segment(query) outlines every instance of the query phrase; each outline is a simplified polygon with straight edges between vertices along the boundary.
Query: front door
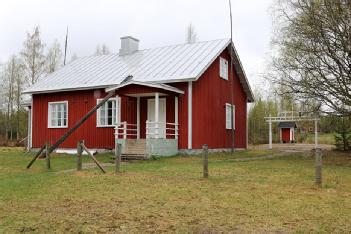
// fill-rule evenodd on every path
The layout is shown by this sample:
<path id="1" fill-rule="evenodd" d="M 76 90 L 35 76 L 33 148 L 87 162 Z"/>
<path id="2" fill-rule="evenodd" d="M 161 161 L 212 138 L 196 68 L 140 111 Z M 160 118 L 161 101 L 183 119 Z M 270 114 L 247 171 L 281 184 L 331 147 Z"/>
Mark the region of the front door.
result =
<path id="1" fill-rule="evenodd" d="M 159 122 L 161 122 L 159 125 L 159 138 L 166 138 L 166 98 L 160 98 L 159 101 Z M 147 120 L 153 122 L 155 122 L 155 99 L 148 99 L 148 107 L 147 105 L 148 111 Z M 155 129 L 151 129 L 150 128 L 149 133 L 155 133 Z M 155 127 L 155 125 L 153 124 L 149 126 L 151 127 Z M 156 136 L 152 135 L 150 136 L 153 138 Z"/>

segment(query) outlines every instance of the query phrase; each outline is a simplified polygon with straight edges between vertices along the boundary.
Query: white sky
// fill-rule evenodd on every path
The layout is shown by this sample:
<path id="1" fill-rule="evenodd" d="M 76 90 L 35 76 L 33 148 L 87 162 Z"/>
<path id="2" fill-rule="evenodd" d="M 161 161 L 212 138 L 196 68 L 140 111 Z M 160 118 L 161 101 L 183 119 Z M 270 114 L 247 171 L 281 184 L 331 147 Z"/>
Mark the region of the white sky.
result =
<path id="1" fill-rule="evenodd" d="M 191 22 L 195 27 L 199 41 L 211 40 L 221 38 L 230 38 L 230 32 L 228 0 L 113 0 L 0 0 L 0 63 L 5 63 L 9 56 L 19 52 L 26 37 L 26 32 L 32 30 L 35 25 L 40 25 L 43 41 L 49 46 L 56 37 L 63 47 L 67 24 L 69 28 L 68 49 L 68 61 L 75 52 L 79 57 L 93 54 L 98 44 L 105 43 L 112 52 L 118 52 L 121 36 L 130 35 L 140 39 L 139 48 L 143 49 L 182 43 L 185 41 L 185 33 L 187 25 Z M 271 19 L 269 12 L 272 0 L 232 0 L 233 22 L 233 40 L 237 49 L 251 85 L 256 86 L 264 84 L 260 74 L 264 71 L 266 58 L 270 48 L 270 37 L 272 32 Z"/>

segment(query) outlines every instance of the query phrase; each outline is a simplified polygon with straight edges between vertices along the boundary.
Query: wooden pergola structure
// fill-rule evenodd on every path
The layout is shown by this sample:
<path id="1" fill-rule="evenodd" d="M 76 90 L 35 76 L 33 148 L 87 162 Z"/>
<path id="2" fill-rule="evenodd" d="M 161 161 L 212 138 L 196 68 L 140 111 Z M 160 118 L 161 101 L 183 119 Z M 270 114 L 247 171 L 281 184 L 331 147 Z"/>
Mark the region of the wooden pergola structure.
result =
<path id="1" fill-rule="evenodd" d="M 272 123 L 287 122 L 300 122 L 305 121 L 303 122 L 309 121 L 313 121 L 315 126 L 314 125 L 315 139 L 315 149 L 319 148 L 318 147 L 318 123 L 319 119 L 316 114 L 310 114 L 313 112 L 299 112 L 289 111 L 285 111 L 280 113 L 279 112 L 278 116 L 272 117 L 271 115 L 265 118 L 269 125 L 269 149 L 272 149 Z"/>

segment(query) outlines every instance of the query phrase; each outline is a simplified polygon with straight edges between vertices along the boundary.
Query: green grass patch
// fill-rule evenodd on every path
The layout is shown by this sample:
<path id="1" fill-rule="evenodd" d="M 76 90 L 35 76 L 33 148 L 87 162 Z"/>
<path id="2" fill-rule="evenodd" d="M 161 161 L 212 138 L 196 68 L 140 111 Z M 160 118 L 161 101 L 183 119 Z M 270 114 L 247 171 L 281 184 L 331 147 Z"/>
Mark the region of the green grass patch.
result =
<path id="1" fill-rule="evenodd" d="M 318 140 L 319 144 L 328 144 L 332 145 L 335 144 L 335 138 L 333 133 L 318 133 Z M 309 144 L 314 144 L 315 140 L 314 135 L 313 133 L 308 133 L 305 144 L 306 143 Z"/>
<path id="2" fill-rule="evenodd" d="M 113 166 L 107 167 L 107 173 L 103 174 L 96 168 L 76 172 L 60 173 L 56 172 L 75 168 L 75 155 L 52 155 L 52 171 L 46 171 L 45 160 L 39 159 L 29 171 L 25 167 L 33 155 L 20 151 L 0 150 L 0 233 L 22 232 L 45 233 L 57 232 L 84 233 L 107 232 L 117 233 L 164 232 L 302 232 L 330 232 L 345 233 L 351 230 L 351 172 L 350 155 L 329 151 L 324 158 L 323 178 L 324 182 L 323 188 L 314 187 L 314 177 L 313 158 L 298 154 L 267 160 L 258 160 L 243 162 L 236 162 L 229 159 L 267 155 L 271 151 L 239 151 L 232 154 L 209 154 L 209 179 L 202 179 L 202 161 L 200 156 L 180 156 L 140 162 L 122 163 L 122 173 L 114 175 Z M 111 155 L 96 155 L 100 162 L 109 162 Z M 86 155 L 83 162 L 93 162 Z"/>

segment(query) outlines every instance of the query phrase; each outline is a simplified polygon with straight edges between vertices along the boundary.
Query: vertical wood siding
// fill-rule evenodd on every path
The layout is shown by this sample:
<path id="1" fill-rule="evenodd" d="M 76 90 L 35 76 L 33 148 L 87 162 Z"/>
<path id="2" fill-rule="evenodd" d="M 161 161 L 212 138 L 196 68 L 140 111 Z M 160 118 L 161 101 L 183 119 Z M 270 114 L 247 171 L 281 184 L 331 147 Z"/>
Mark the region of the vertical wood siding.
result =
<path id="1" fill-rule="evenodd" d="M 232 103 L 231 98 L 231 81 L 223 79 L 219 77 L 219 58 L 217 58 L 198 80 L 193 83 L 193 133 L 192 137 L 193 143 L 193 149 L 200 149 L 203 144 L 208 144 L 209 148 L 230 148 L 232 145 L 232 135 L 231 130 L 227 130 L 225 126 L 225 103 Z M 233 79 L 234 77 L 234 93 L 233 91 L 235 108 L 235 148 L 246 148 L 246 144 L 247 98 L 237 75 L 234 70 Z M 228 51 L 224 50 L 220 56 L 230 61 L 230 57 Z M 230 69 L 228 65 L 228 74 L 232 77 L 229 73 Z"/>
<path id="2" fill-rule="evenodd" d="M 96 105 L 97 99 L 102 98 L 107 94 L 102 90 L 88 90 L 90 91 L 69 92 L 42 94 L 33 95 L 33 148 L 39 148 L 47 141 L 53 143 L 61 136 L 81 118 L 91 109 Z M 114 127 L 106 127 L 96 128 L 96 114 L 94 114 L 81 126 L 64 142 L 58 147 L 63 148 L 76 148 L 77 142 L 79 140 L 84 139 L 88 148 L 103 148 L 112 149 L 114 146 Z M 48 102 L 53 102 L 55 101 L 68 101 L 68 128 L 48 128 Z"/>

